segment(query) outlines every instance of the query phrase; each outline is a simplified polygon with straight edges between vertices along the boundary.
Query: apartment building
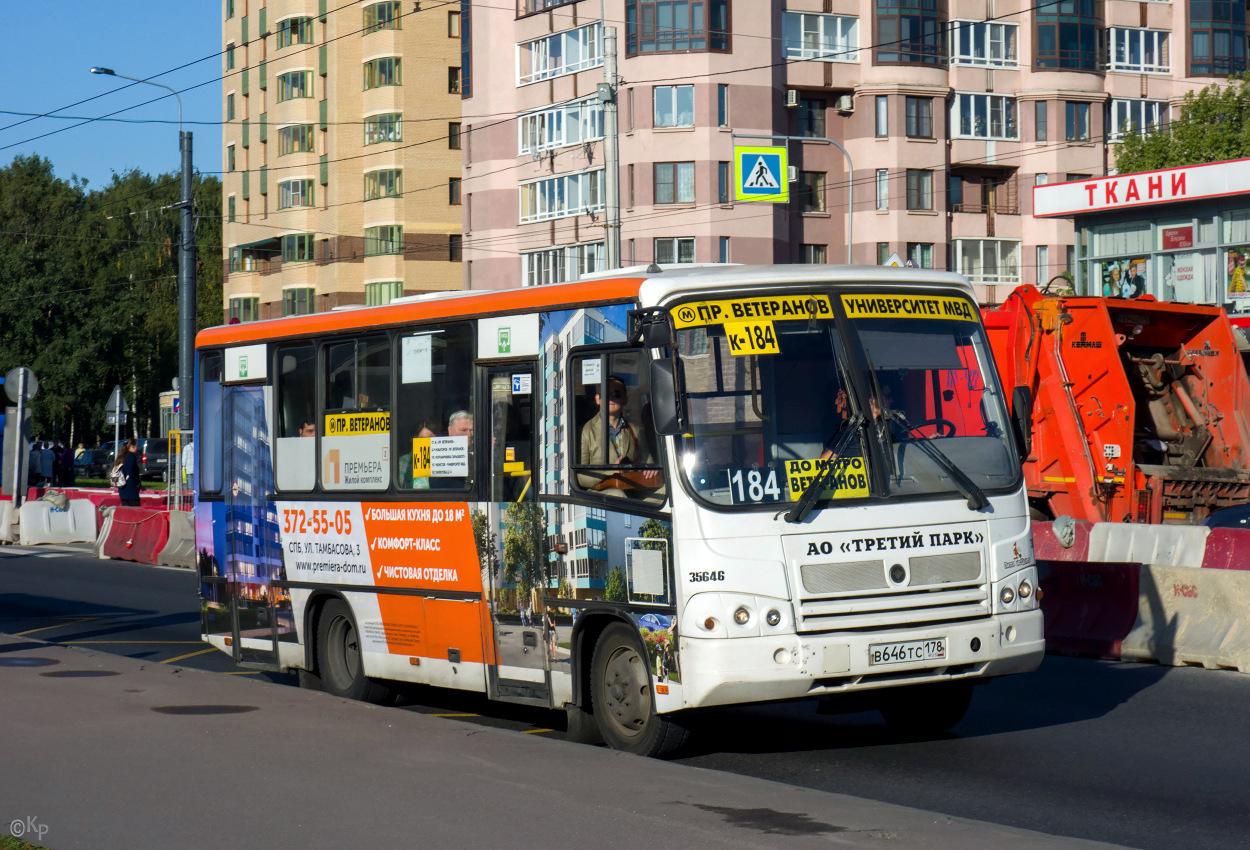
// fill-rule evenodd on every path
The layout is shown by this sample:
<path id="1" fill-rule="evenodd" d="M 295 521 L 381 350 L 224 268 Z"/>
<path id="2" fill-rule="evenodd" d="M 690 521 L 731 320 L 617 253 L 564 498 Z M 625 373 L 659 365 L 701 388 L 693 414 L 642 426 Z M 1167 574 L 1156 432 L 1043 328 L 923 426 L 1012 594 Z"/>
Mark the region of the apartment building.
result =
<path id="1" fill-rule="evenodd" d="M 895 253 L 919 266 L 952 269 L 969 276 L 986 302 L 1000 301 L 1017 283 L 1045 283 L 1077 262 L 1071 221 L 1031 217 L 1033 186 L 1107 174 L 1122 136 L 1170 120 L 1187 92 L 1246 69 L 1246 1 L 1067 0 L 1038 5 L 1014 0 L 620 0 L 516 0 L 516 6 L 463 4 L 465 278 L 469 288 L 502 287 L 569 279 L 603 267 L 606 199 L 602 108 L 596 87 L 604 81 L 603 28 L 614 27 L 617 35 L 622 265 L 655 262 L 845 263 L 874 263 Z M 734 202 L 734 146 L 787 144 L 791 200 L 784 204 Z"/>
<path id="2" fill-rule="evenodd" d="M 459 7 L 452 4 L 332 0 L 223 0 L 223 245 L 225 318 L 243 321 L 324 311 L 352 304 L 383 304 L 401 295 L 461 287 Z"/>

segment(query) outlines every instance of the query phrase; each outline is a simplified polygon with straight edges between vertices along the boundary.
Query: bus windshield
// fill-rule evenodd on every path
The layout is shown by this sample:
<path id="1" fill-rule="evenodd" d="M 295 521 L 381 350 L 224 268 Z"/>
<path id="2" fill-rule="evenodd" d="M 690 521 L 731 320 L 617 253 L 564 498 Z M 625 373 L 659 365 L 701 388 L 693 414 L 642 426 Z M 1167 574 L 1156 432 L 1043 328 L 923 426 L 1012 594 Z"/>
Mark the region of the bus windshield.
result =
<path id="1" fill-rule="evenodd" d="M 794 503 L 823 471 L 822 500 L 963 495 L 973 504 L 983 498 L 983 491 L 1001 491 L 1018 483 L 1019 465 L 1007 431 L 1006 407 L 976 306 L 963 297 L 883 293 L 790 295 L 679 304 L 672 310 L 690 413 L 689 433 L 680 439 L 679 464 L 691 492 L 715 507 Z"/>

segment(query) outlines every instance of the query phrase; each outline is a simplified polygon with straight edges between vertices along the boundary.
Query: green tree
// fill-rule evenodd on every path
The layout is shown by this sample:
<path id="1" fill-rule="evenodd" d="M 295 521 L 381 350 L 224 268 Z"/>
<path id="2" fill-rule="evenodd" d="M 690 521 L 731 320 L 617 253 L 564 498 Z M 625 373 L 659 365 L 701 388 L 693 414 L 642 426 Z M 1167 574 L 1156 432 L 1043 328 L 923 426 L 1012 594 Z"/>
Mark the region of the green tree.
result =
<path id="1" fill-rule="evenodd" d="M 504 564 L 504 581 L 517 584 L 518 593 L 527 596 L 534 587 L 546 587 L 548 568 L 548 553 L 545 522 L 545 512 L 542 506 L 533 502 L 513 502 L 506 508 L 503 552 Z"/>
<path id="2" fill-rule="evenodd" d="M 484 511 L 472 510 L 470 516 L 474 539 L 483 576 L 483 584 L 487 587 L 498 569 L 499 563 L 497 547 L 497 534 L 490 527 L 488 515 Z"/>
<path id="3" fill-rule="evenodd" d="M 606 601 L 626 602 L 628 597 L 625 573 L 621 566 L 613 566 L 610 571 L 607 580 L 604 596 Z"/>
<path id="4" fill-rule="evenodd" d="M 1250 157 L 1250 75 L 1233 76 L 1226 84 L 1213 83 L 1197 92 L 1187 92 L 1178 119 L 1165 128 L 1153 128 L 1143 136 L 1127 131 L 1116 153 L 1116 169 L 1122 173 L 1174 167 Z"/>

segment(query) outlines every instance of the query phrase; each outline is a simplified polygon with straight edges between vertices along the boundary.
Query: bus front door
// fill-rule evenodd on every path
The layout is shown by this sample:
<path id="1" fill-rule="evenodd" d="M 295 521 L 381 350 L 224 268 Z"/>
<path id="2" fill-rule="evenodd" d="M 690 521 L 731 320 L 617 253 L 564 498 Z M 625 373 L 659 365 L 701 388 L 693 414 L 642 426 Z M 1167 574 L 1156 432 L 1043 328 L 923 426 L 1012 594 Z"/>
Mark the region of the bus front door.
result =
<path id="1" fill-rule="evenodd" d="M 488 368 L 486 385 L 489 389 L 490 431 L 490 501 L 487 507 L 488 522 L 497 530 L 502 557 L 498 568 L 491 570 L 490 588 L 496 664 L 492 684 L 492 696 L 502 700 L 547 706 L 549 702 L 548 658 L 555 644 L 555 634 L 547 629 L 541 601 L 548 583 L 546 516 L 537 498 L 539 482 L 538 450 L 541 424 L 536 394 L 540 385 L 532 364 Z"/>

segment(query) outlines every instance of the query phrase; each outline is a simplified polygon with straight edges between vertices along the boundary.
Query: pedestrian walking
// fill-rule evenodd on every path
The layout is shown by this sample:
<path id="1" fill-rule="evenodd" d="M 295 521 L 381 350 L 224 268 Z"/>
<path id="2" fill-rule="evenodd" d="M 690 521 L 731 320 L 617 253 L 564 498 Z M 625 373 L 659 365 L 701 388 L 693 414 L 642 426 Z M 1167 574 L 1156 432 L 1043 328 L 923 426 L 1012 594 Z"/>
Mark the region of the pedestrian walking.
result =
<path id="1" fill-rule="evenodd" d="M 72 445 L 67 443 L 63 446 L 61 457 L 61 485 L 67 487 L 73 487 L 76 482 L 76 454 Z"/>
<path id="2" fill-rule="evenodd" d="M 136 507 L 140 505 L 139 494 L 140 490 L 139 469 L 139 463 L 137 455 L 137 442 L 132 438 L 123 443 L 114 460 L 110 479 L 113 486 L 117 488 L 119 497 L 122 505 Z"/>

